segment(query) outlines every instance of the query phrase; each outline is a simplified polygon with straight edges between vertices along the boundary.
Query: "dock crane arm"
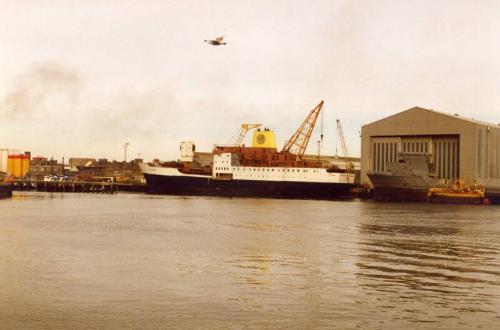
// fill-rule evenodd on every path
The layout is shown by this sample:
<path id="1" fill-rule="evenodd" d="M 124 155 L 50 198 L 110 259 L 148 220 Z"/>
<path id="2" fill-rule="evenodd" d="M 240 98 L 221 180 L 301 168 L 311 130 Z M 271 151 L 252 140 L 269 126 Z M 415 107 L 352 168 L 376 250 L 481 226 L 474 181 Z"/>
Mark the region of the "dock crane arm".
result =
<path id="1" fill-rule="evenodd" d="M 336 120 L 339 138 L 341 145 L 343 156 L 345 158 L 345 162 L 346 170 L 348 173 L 352 172 L 353 168 L 353 164 L 352 163 L 348 161 L 348 152 L 347 147 L 344 136 L 342 127 L 339 119 Z"/>
<path id="2" fill-rule="evenodd" d="M 242 143 L 244 139 L 244 138 L 249 130 L 257 128 L 263 125 L 259 124 L 249 124 L 245 123 L 241 125 L 241 130 L 239 135 L 235 143 L 234 142 L 234 146 L 240 146 Z"/>
<path id="3" fill-rule="evenodd" d="M 325 101 L 321 101 L 315 108 L 311 110 L 309 114 L 294 134 L 290 138 L 285 144 L 281 152 L 289 152 L 293 154 L 297 155 L 298 159 L 302 159 L 306 149 L 313 130 L 317 119 L 320 112 Z"/>

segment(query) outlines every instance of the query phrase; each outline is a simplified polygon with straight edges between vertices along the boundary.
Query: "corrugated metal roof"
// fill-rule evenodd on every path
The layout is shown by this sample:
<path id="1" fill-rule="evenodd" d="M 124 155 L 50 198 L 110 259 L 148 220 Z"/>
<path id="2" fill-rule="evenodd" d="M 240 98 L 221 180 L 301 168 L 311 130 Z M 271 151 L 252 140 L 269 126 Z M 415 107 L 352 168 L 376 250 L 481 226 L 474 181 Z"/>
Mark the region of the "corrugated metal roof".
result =
<path id="1" fill-rule="evenodd" d="M 366 126 L 377 123 L 386 119 L 398 116 L 406 112 L 408 112 L 418 110 L 422 110 L 430 112 L 436 114 L 441 115 L 455 119 L 466 121 L 474 124 L 479 125 L 493 127 L 500 128 L 500 124 L 489 123 L 471 118 L 467 118 L 459 115 L 457 114 L 451 114 L 434 110 L 432 109 L 428 109 L 416 106 L 409 109 L 400 112 L 381 119 L 375 121 L 365 125 L 363 126 Z"/>
<path id="2" fill-rule="evenodd" d="M 438 111 L 431 109 L 423 109 L 425 110 L 449 117 L 466 121 L 476 124 L 485 126 L 496 127 L 500 127 L 500 124 L 489 123 L 484 121 L 474 119 L 461 116 L 458 114 L 451 114 Z"/>

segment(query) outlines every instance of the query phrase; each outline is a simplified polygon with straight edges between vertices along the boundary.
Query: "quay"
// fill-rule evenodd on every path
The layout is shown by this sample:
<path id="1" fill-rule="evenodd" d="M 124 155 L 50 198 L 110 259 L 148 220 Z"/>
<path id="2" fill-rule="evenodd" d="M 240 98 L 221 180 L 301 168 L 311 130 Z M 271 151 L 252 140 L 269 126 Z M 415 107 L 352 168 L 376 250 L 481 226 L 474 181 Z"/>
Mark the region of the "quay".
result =
<path id="1" fill-rule="evenodd" d="M 51 192 L 65 192 L 88 193 L 105 193 L 128 192 L 146 192 L 146 184 L 140 183 L 129 183 L 115 182 L 111 183 L 107 182 L 93 182 L 71 181 L 43 181 L 21 180 L 10 182 L 11 190 L 16 191 L 28 191 Z"/>
<path id="2" fill-rule="evenodd" d="M 11 185 L 6 183 L 0 182 L 0 198 L 8 198 L 12 196 L 12 189 Z"/>

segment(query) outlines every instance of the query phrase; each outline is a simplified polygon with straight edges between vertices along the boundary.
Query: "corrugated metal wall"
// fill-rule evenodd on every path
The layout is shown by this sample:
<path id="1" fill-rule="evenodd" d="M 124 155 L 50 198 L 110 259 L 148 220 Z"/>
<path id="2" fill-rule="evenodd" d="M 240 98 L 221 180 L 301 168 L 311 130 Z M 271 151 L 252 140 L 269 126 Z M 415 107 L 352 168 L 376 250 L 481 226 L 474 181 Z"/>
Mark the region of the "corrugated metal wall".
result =
<path id="1" fill-rule="evenodd" d="M 455 179 L 460 177 L 459 164 L 459 149 L 460 151 L 459 137 L 422 136 L 424 137 L 372 137 L 371 152 L 372 157 L 371 162 L 371 170 L 375 172 L 387 172 L 387 163 L 398 161 L 398 152 L 414 154 L 427 154 L 431 155 L 434 174 L 439 178 L 444 179 Z"/>

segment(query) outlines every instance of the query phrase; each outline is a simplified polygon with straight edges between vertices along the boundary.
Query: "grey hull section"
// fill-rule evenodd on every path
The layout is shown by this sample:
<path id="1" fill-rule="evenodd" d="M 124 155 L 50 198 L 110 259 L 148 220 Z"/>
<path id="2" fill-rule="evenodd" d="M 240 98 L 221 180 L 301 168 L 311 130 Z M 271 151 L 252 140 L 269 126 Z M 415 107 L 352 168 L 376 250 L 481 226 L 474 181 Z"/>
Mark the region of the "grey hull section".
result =
<path id="1" fill-rule="evenodd" d="M 430 187 L 428 182 L 421 177 L 417 176 L 394 175 L 390 174 L 368 174 L 369 177 L 374 187 L 373 198 L 380 201 L 409 201 L 422 202 L 427 201 L 427 193 Z"/>

